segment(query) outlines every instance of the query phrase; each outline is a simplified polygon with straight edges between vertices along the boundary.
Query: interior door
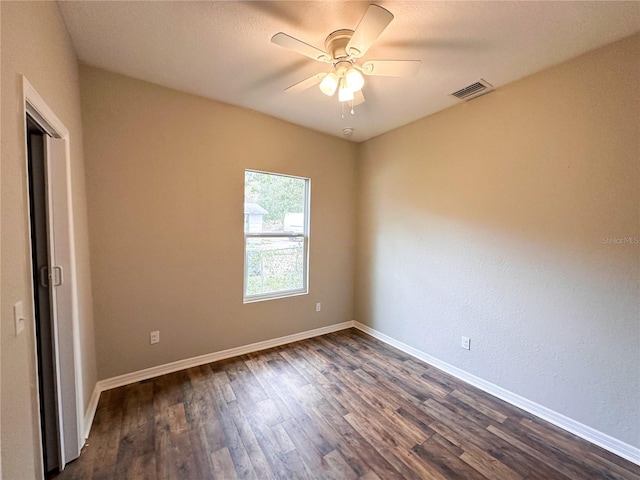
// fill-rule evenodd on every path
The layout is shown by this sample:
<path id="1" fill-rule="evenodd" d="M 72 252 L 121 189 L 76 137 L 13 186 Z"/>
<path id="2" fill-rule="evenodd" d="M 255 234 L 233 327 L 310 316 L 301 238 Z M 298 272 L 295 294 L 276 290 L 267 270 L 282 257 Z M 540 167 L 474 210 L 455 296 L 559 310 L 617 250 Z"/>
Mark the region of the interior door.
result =
<path id="1" fill-rule="evenodd" d="M 60 331 L 58 324 L 60 318 L 58 306 L 59 288 L 64 283 L 64 270 L 58 263 L 56 252 L 55 230 L 58 225 L 54 218 L 54 199 L 57 186 L 52 174 L 56 164 L 56 140 L 44 134 L 44 153 L 46 176 L 47 221 L 48 241 L 48 254 L 49 264 L 41 276 L 47 276 L 40 282 L 48 285 L 50 309 L 52 350 L 53 358 L 53 368 L 57 427 L 59 439 L 58 446 L 58 467 L 62 470 L 66 462 L 64 439 L 64 423 L 62 411 L 63 402 L 60 376 L 61 371 L 60 352 L 59 346 L 60 342 Z"/>
<path id="2" fill-rule="evenodd" d="M 52 338 L 54 345 L 54 367 L 56 386 L 57 413 L 59 434 L 59 469 L 63 469 L 66 463 L 78 457 L 80 452 L 80 436 L 77 399 L 77 387 L 73 316 L 74 302 L 72 286 L 72 251 L 68 180 L 66 164 L 66 141 L 45 135 L 44 149 L 47 175 L 47 205 L 49 241 L 49 267 L 50 299 L 52 322 Z"/>

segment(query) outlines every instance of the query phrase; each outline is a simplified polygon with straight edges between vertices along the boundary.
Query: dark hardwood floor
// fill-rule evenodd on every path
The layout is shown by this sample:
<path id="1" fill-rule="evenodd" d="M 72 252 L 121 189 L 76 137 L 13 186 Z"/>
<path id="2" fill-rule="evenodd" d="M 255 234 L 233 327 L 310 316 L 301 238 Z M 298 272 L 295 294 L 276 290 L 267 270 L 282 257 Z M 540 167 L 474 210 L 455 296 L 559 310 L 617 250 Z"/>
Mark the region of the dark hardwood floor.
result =
<path id="1" fill-rule="evenodd" d="M 359 331 L 351 329 L 276 348 L 201 366 L 104 392 L 101 396 L 91 434 L 80 458 L 68 466 L 56 479 L 273 479 L 485 479 L 640 479 L 639 467 L 539 419 L 490 396 Z"/>

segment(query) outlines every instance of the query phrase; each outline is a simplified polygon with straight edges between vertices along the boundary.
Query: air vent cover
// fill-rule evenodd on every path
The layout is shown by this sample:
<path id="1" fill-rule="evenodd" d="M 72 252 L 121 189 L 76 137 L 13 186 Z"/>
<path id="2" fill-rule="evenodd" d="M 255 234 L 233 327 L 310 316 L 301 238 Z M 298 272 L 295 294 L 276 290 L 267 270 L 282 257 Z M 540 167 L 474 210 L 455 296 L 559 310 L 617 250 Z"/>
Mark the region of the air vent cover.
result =
<path id="1" fill-rule="evenodd" d="M 461 100 L 469 100 L 488 93 L 493 90 L 493 86 L 481 78 L 479 81 L 465 87 L 451 94 L 453 96 Z"/>

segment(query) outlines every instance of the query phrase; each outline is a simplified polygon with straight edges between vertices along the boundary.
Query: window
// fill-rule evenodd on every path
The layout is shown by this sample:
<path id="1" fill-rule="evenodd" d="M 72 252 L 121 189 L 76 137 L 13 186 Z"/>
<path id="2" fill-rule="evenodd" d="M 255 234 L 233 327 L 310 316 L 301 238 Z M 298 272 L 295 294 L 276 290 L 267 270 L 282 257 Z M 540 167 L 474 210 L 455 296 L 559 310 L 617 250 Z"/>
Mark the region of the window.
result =
<path id="1" fill-rule="evenodd" d="M 244 222 L 245 261 L 244 270 L 244 303 L 307 293 L 308 275 L 309 209 L 310 179 L 256 171 L 245 170 Z"/>

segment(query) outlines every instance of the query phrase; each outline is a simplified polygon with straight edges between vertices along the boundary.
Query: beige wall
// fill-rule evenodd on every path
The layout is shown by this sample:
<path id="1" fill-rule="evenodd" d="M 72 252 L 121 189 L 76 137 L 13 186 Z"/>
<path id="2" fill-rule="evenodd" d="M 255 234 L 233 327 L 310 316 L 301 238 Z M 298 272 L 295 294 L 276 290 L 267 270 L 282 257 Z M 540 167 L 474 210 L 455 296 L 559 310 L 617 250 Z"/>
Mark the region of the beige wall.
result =
<path id="1" fill-rule="evenodd" d="M 36 478 L 41 476 L 34 356 L 34 327 L 30 301 L 31 293 L 29 263 L 28 200 L 26 185 L 25 140 L 21 73 L 25 76 L 70 131 L 71 175 L 78 274 L 78 293 L 85 404 L 89 399 L 96 381 L 96 377 L 86 214 L 78 69 L 77 61 L 56 3 L 50 2 L 1 2 L 2 16 L 2 70 L 1 259 L 1 395 L 2 467 L 3 478 L 12 479 Z M 13 305 L 20 300 L 24 302 L 29 321 L 26 330 L 19 337 L 14 336 Z"/>
<path id="2" fill-rule="evenodd" d="M 640 443 L 640 399 L 640 135 L 640 36 L 608 46 L 367 142 L 359 148 L 359 232 L 356 286 L 356 319 L 419 350 L 638 448 Z M 460 348 L 462 334 L 471 338 L 471 351 Z M 632 243 L 608 243 L 612 237 L 632 237 Z"/>
<path id="3" fill-rule="evenodd" d="M 353 319 L 354 238 L 355 234 L 355 146 L 343 140 L 316 133 L 267 116 L 90 67 L 81 66 L 82 106 L 85 146 L 99 378 L 104 379 L 153 366 L 296 333 Z M 243 305 L 243 218 L 244 172 L 246 168 L 311 177 L 310 294 Z M 149 332 L 160 330 L 161 343 L 149 345 Z M 322 312 L 315 313 L 315 302 L 322 302 Z"/>

